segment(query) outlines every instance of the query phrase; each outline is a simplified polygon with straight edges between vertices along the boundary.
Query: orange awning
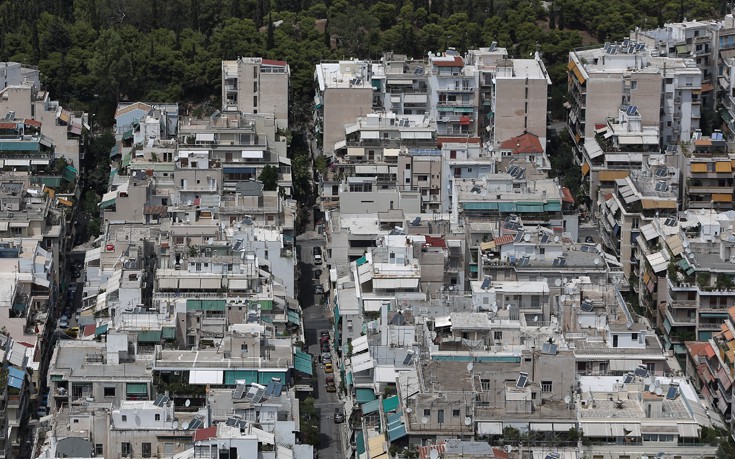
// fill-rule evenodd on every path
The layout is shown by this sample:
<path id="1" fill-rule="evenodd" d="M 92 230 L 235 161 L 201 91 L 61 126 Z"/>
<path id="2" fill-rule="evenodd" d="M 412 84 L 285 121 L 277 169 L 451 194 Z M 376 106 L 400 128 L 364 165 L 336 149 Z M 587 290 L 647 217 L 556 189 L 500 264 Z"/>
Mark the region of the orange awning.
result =
<path id="1" fill-rule="evenodd" d="M 584 84 L 586 80 L 580 71 L 575 65 L 572 69 L 573 73 L 574 73 L 580 83 L 580 84 Z"/>
<path id="2" fill-rule="evenodd" d="M 712 196 L 712 201 L 715 202 L 733 202 L 733 198 L 732 194 L 720 193 L 713 193 Z"/>
<path id="3" fill-rule="evenodd" d="M 731 173 L 732 171 L 732 165 L 730 161 L 719 161 L 715 163 L 715 171 L 718 172 L 722 172 Z"/>
<path id="4" fill-rule="evenodd" d="M 589 163 L 584 162 L 581 168 L 582 172 L 582 175 L 585 176 L 589 173 L 590 169 Z"/>
<path id="5" fill-rule="evenodd" d="M 691 172 L 700 173 L 706 173 L 707 171 L 707 164 L 705 163 L 692 163 L 691 166 Z"/>
<path id="6" fill-rule="evenodd" d="M 625 170 L 604 170 L 600 171 L 598 177 L 599 181 L 612 181 L 625 178 L 629 176 L 629 171 Z"/>
<path id="7" fill-rule="evenodd" d="M 665 200 L 644 199 L 641 201 L 644 209 L 677 209 L 677 201 Z"/>
<path id="8" fill-rule="evenodd" d="M 711 83 L 704 83 L 703 85 L 702 83 L 701 91 L 704 92 L 708 92 L 713 90 L 713 84 Z"/>

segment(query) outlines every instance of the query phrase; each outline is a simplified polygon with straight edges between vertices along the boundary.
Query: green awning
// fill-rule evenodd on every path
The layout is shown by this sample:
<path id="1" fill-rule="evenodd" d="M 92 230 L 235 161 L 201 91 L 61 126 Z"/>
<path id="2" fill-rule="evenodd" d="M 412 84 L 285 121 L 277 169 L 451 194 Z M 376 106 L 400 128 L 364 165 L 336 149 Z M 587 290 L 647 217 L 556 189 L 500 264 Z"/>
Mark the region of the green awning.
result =
<path id="1" fill-rule="evenodd" d="M 387 413 L 388 412 L 397 410 L 399 406 L 399 400 L 398 396 L 393 396 L 387 398 L 383 400 L 383 411 Z"/>
<path id="2" fill-rule="evenodd" d="M 348 387 L 349 386 L 353 384 L 353 375 L 351 371 L 348 371 L 346 372 L 345 383 Z"/>
<path id="3" fill-rule="evenodd" d="M 380 407 L 380 400 L 376 399 L 365 403 L 361 405 L 361 410 L 363 415 L 373 413 L 379 411 Z"/>
<path id="4" fill-rule="evenodd" d="M 466 202 L 462 205 L 464 210 L 498 210 L 498 202 L 476 202 Z"/>
<path id="5" fill-rule="evenodd" d="M 116 144 L 111 148 L 110 153 L 110 157 L 113 157 L 120 154 L 120 151 L 119 144 Z"/>
<path id="6" fill-rule="evenodd" d="M 226 307 L 226 300 L 209 300 L 187 299 L 187 311 L 213 311 L 224 312 Z"/>
<path id="7" fill-rule="evenodd" d="M 271 316 L 265 315 L 261 315 L 261 321 L 271 324 L 273 323 L 273 319 Z"/>
<path id="8" fill-rule="evenodd" d="M 708 318 L 726 318 L 730 315 L 725 311 L 721 312 L 717 312 L 701 313 L 701 317 Z"/>
<path id="9" fill-rule="evenodd" d="M 477 264 L 474 264 L 470 265 L 470 272 L 475 272 L 473 273 L 479 272 L 479 268 Z"/>
<path id="10" fill-rule="evenodd" d="M 272 311 L 273 309 L 273 300 L 258 300 L 258 304 L 259 303 L 261 307 L 261 311 Z"/>
<path id="11" fill-rule="evenodd" d="M 339 305 L 337 304 L 335 304 L 334 309 L 334 320 L 335 324 L 338 324 L 340 320 L 340 316 Z"/>
<path id="12" fill-rule="evenodd" d="M 356 402 L 362 404 L 374 400 L 377 398 L 372 389 L 360 388 L 356 388 Z"/>
<path id="13" fill-rule="evenodd" d="M 163 327 L 162 330 L 162 338 L 166 340 L 171 340 L 175 339 L 176 335 L 176 328 L 174 327 Z"/>
<path id="14" fill-rule="evenodd" d="M 296 349 L 294 356 L 294 368 L 295 370 L 308 375 L 313 375 L 313 369 L 312 358 L 311 354 L 306 353 L 300 350 Z"/>
<path id="15" fill-rule="evenodd" d="M 719 113 L 721 117 L 726 123 L 730 123 L 732 120 L 733 119 L 727 109 L 724 108 L 720 110 Z"/>
<path id="16" fill-rule="evenodd" d="M 516 210 L 516 206 L 515 202 L 499 202 L 498 205 L 498 210 L 501 212 L 515 212 Z"/>
<path id="17" fill-rule="evenodd" d="M 139 394 L 146 395 L 147 393 L 147 383 L 127 383 L 126 388 L 126 392 L 128 395 L 133 394 Z"/>
<path id="18" fill-rule="evenodd" d="M 258 370 L 232 370 L 228 371 L 225 371 L 224 378 L 224 385 L 233 385 L 237 384 L 237 380 L 244 380 L 246 385 L 254 383 L 258 381 Z"/>
<path id="19" fill-rule="evenodd" d="M 97 327 L 96 326 L 95 332 L 95 336 L 98 336 L 107 333 L 108 331 L 109 324 L 104 324 Z"/>
<path id="20" fill-rule="evenodd" d="M 156 343 L 160 342 L 162 334 L 161 330 L 147 330 L 143 331 L 138 331 L 138 343 Z"/>
<path id="21" fill-rule="evenodd" d="M 367 261 L 367 259 L 365 255 L 356 260 L 356 266 L 359 267 L 366 263 Z"/>
<path id="22" fill-rule="evenodd" d="M 55 188 L 61 186 L 62 178 L 63 177 L 55 176 L 41 176 L 39 177 L 38 178 L 38 182 L 49 187 Z"/>
<path id="23" fill-rule="evenodd" d="M 517 203 L 516 208 L 516 212 L 531 213 L 544 213 L 544 204 L 537 204 Z"/>
<path id="24" fill-rule="evenodd" d="M 359 457 L 366 452 L 364 436 L 362 431 L 361 431 L 357 433 L 356 438 L 356 445 L 358 456 Z"/>
<path id="25" fill-rule="evenodd" d="M 114 206 L 116 202 L 116 196 L 115 198 L 109 199 L 100 203 L 100 209 L 103 209 Z"/>
<path id="26" fill-rule="evenodd" d="M 674 353 L 677 354 L 687 354 L 687 349 L 685 345 L 679 344 L 675 344 L 673 347 Z"/>
<path id="27" fill-rule="evenodd" d="M 126 167 L 130 165 L 132 157 L 132 152 L 129 153 L 123 157 L 121 165 L 121 167 Z"/>
<path id="28" fill-rule="evenodd" d="M 549 201 L 551 202 L 547 202 L 544 206 L 544 210 L 547 212 L 557 212 L 561 211 L 561 201 Z"/>
<path id="29" fill-rule="evenodd" d="M 67 165 L 62 172 L 62 178 L 68 182 L 72 182 L 77 179 L 76 178 L 78 174 L 78 170 L 71 166 Z"/>
<path id="30" fill-rule="evenodd" d="M 63 381 L 64 377 L 63 375 L 56 374 L 52 374 L 51 376 L 50 374 L 51 381 L 57 382 L 59 381 Z"/>
<path id="31" fill-rule="evenodd" d="M 388 436 L 388 440 L 392 442 L 406 436 L 407 432 L 404 423 L 402 419 L 402 412 L 398 412 L 394 414 L 390 414 L 386 416 Z"/>
<path id="32" fill-rule="evenodd" d="M 300 325 L 301 323 L 299 313 L 295 311 L 289 310 L 287 310 L 287 318 L 288 322 L 289 322 L 296 325 Z"/>
<path id="33" fill-rule="evenodd" d="M 12 306 L 12 310 L 16 312 L 21 312 L 25 310 L 26 306 L 24 303 L 14 303 Z"/>
<path id="34" fill-rule="evenodd" d="M 677 54 L 684 54 L 689 53 L 689 50 L 686 44 L 679 44 L 681 45 L 677 45 L 676 48 Z"/>
<path id="35" fill-rule="evenodd" d="M 286 380 L 286 373 L 279 371 L 263 371 L 258 373 L 258 383 L 262 385 L 266 385 L 272 381 L 272 379 L 280 379 L 284 384 Z"/>
<path id="36" fill-rule="evenodd" d="M 133 131 L 131 128 L 123 133 L 122 138 L 124 140 L 132 139 L 133 137 Z"/>

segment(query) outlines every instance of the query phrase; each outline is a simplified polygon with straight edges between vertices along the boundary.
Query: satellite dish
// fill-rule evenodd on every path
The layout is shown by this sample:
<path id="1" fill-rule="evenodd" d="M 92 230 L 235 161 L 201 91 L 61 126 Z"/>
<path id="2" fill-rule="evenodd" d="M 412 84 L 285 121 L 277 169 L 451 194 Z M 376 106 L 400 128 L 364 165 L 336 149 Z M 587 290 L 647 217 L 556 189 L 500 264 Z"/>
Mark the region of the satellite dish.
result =
<path id="1" fill-rule="evenodd" d="M 568 404 L 571 402 L 571 397 L 568 395 L 567 394 L 564 398 L 564 402 Z"/>
<path id="2" fill-rule="evenodd" d="M 506 306 L 506 310 L 510 310 L 512 305 L 511 304 L 507 304 Z"/>
<path id="3" fill-rule="evenodd" d="M 135 422 L 136 426 L 140 426 L 141 424 L 141 419 L 139 415 L 135 415 Z"/>
<path id="4" fill-rule="evenodd" d="M 554 236 L 554 242 L 557 242 L 558 244 L 559 240 L 559 236 Z"/>
<path id="5" fill-rule="evenodd" d="M 599 265 L 601 261 L 600 258 L 595 258 L 593 261 L 593 262 L 595 265 Z"/>
<path id="6" fill-rule="evenodd" d="M 428 417 L 425 416 L 421 418 L 421 423 L 423 424 L 427 424 L 429 420 Z"/>
<path id="7" fill-rule="evenodd" d="M 523 237 L 523 238 L 525 242 L 529 242 L 530 240 L 530 234 L 525 234 Z"/>
<path id="8" fill-rule="evenodd" d="M 659 396 L 661 396 L 663 393 L 663 389 L 660 387 L 656 387 L 654 393 Z"/>
<path id="9" fill-rule="evenodd" d="M 174 430 L 178 429 L 179 425 L 178 420 L 174 420 L 172 425 Z"/>
<path id="10" fill-rule="evenodd" d="M 431 449 L 429 455 L 430 459 L 438 459 L 439 455 L 438 451 L 435 449 Z"/>
<path id="11" fill-rule="evenodd" d="M 558 287 L 561 285 L 561 279 L 557 279 L 559 278 L 555 279 L 554 284 L 557 288 Z"/>
<path id="12" fill-rule="evenodd" d="M 468 371 L 472 371 L 473 369 L 473 363 L 471 362 L 470 361 L 467 365 L 467 369 Z"/>
<path id="13" fill-rule="evenodd" d="M 497 303 L 494 303 L 492 309 L 494 313 L 497 313 L 498 311 L 498 307 Z"/>
<path id="14" fill-rule="evenodd" d="M 464 420 L 464 424 L 467 426 L 471 425 L 472 421 L 471 417 L 467 416 Z"/>
<path id="15" fill-rule="evenodd" d="M 548 279 L 549 278 L 545 277 L 541 280 L 545 283 L 548 283 Z"/>
<path id="16" fill-rule="evenodd" d="M 191 403 L 190 399 L 187 399 L 184 404 L 186 406 L 184 407 L 188 407 L 192 404 Z"/>
<path id="17" fill-rule="evenodd" d="M 512 446 L 510 445 L 506 445 L 504 448 L 507 453 L 510 453 L 512 450 Z"/>
<path id="18" fill-rule="evenodd" d="M 405 412 L 409 414 L 413 411 L 412 408 L 408 407 L 405 410 Z"/>
<path id="19" fill-rule="evenodd" d="M 182 429 L 187 430 L 189 426 L 189 423 L 187 422 L 183 422 L 182 427 Z"/>
<path id="20" fill-rule="evenodd" d="M 568 281 L 569 280 L 565 277 L 564 279 L 563 277 L 563 283 L 565 283 L 565 285 Z"/>
<path id="21" fill-rule="evenodd" d="M 538 315 L 535 315 L 533 319 L 534 322 L 538 322 Z"/>
<path id="22" fill-rule="evenodd" d="M 213 243 L 213 237 L 212 239 L 211 237 L 207 239 L 207 243 L 208 245 L 212 245 Z"/>

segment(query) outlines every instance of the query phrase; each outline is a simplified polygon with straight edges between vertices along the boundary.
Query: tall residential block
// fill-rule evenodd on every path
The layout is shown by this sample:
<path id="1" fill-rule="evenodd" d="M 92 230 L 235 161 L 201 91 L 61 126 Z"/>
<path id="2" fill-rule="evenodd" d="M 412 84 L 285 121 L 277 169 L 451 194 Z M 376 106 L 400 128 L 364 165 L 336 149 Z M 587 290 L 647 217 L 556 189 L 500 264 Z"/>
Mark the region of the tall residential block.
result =
<path id="1" fill-rule="evenodd" d="M 284 129 L 288 127 L 288 118 L 289 98 L 288 100 L 290 68 L 287 62 L 264 59 L 259 57 L 241 57 L 233 61 L 222 61 L 222 107 L 223 111 L 232 110 L 253 114 L 274 114 L 277 126 Z"/>

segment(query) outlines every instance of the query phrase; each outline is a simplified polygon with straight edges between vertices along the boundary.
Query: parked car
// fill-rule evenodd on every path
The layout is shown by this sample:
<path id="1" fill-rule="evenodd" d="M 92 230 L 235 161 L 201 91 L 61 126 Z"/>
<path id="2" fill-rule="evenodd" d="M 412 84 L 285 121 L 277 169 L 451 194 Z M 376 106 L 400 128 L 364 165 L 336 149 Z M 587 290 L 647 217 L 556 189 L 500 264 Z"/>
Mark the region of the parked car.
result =
<path id="1" fill-rule="evenodd" d="M 314 275 L 314 279 L 319 279 L 321 276 L 323 272 L 321 269 L 317 269 L 313 271 Z"/>
<path id="2" fill-rule="evenodd" d="M 334 418 L 334 422 L 337 423 L 341 423 L 345 421 L 345 417 L 344 412 L 342 408 L 336 407 L 338 408 L 335 408 Z"/>
<path id="3" fill-rule="evenodd" d="M 337 390 L 335 382 L 333 376 L 327 376 L 326 379 L 326 391 L 329 392 L 336 392 Z"/>
<path id="4" fill-rule="evenodd" d="M 325 363 L 324 369 L 325 373 L 333 373 L 334 371 L 333 366 L 331 363 L 327 363 L 326 365 Z"/>
<path id="5" fill-rule="evenodd" d="M 331 354 L 329 353 L 324 353 L 321 355 L 322 363 L 326 364 L 327 363 L 331 363 Z"/>
<path id="6" fill-rule="evenodd" d="M 65 329 L 68 328 L 69 324 L 68 320 L 67 318 L 62 316 L 62 317 L 59 321 L 59 328 Z"/>
<path id="7" fill-rule="evenodd" d="M 324 294 L 324 289 L 322 285 L 317 285 L 315 288 L 315 294 Z"/>
<path id="8" fill-rule="evenodd" d="M 320 348 L 320 351 L 323 353 L 328 353 L 330 352 L 330 348 L 328 343 L 323 343 Z"/>
<path id="9" fill-rule="evenodd" d="M 317 246 L 316 245 L 313 249 L 313 255 L 315 264 L 320 265 L 322 262 L 322 251 L 321 247 Z"/>
<path id="10" fill-rule="evenodd" d="M 327 336 L 322 335 L 320 338 L 320 344 L 328 343 L 330 338 L 327 334 Z"/>
<path id="11" fill-rule="evenodd" d="M 330 336 L 330 332 L 327 330 L 323 330 L 320 332 L 320 336 L 322 337 L 326 337 L 329 338 Z"/>

